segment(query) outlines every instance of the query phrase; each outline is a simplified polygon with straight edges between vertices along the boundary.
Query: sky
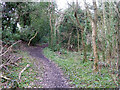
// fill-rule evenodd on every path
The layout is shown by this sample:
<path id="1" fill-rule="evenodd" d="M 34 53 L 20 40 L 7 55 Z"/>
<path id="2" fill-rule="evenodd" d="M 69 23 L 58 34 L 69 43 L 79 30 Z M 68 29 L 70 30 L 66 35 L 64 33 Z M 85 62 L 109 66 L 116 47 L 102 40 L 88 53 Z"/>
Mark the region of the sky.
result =
<path id="1" fill-rule="evenodd" d="M 41 1 L 45 2 L 56 1 L 58 8 L 58 9 L 62 9 L 63 10 L 67 8 L 68 6 L 67 7 L 68 4 L 66 3 L 76 2 L 76 0 L 0 0 L 0 2 L 3 1 L 4 2 L 5 1 L 9 2 L 7 1 L 12 2 L 14 2 L 19 1 L 17 2 L 21 1 L 25 2 L 26 1 L 30 2 L 28 1 L 37 2 Z M 84 2 L 83 1 L 85 0 L 78 0 L 79 5 L 83 8 L 84 8 Z M 96 2 L 101 1 L 118 1 L 116 2 L 120 1 L 120 0 L 96 0 Z M 94 0 L 86 0 L 86 2 L 92 4 L 92 1 Z"/>
<path id="2" fill-rule="evenodd" d="M 59 9 L 65 10 L 63 9 L 67 8 L 67 1 L 68 3 L 72 2 L 76 2 L 76 0 L 55 0 L 58 6 L 58 10 Z M 116 1 L 119 2 L 120 0 L 96 0 L 97 4 L 97 6 L 99 1 L 102 2 L 106 2 L 107 1 L 112 2 Z M 79 4 L 83 9 L 84 7 L 84 0 L 78 0 Z M 93 0 L 86 0 L 86 2 L 92 5 Z"/>
<path id="3" fill-rule="evenodd" d="M 62 9 L 63 10 L 68 7 L 67 4 L 67 3 L 76 2 L 76 0 L 56 0 L 57 6 L 58 4 L 58 9 Z M 84 4 L 83 0 L 78 0 L 79 5 L 83 8 L 84 8 Z M 86 2 L 90 3 L 91 4 L 92 4 L 92 0 L 86 0 Z"/>

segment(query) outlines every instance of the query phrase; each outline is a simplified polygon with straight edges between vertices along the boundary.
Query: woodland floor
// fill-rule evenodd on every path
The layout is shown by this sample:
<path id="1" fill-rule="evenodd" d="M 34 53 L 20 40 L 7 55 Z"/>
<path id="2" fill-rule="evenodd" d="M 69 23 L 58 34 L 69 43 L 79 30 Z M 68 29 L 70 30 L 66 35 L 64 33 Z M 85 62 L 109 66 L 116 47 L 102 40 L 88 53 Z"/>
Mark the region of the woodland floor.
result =
<path id="1" fill-rule="evenodd" d="M 40 83 L 38 81 L 38 84 L 40 84 L 43 86 L 43 88 L 69 88 L 70 87 L 68 83 L 68 81 L 63 74 L 63 73 L 59 67 L 57 67 L 57 65 L 55 63 L 48 59 L 44 56 L 42 51 L 45 46 L 46 48 L 46 45 L 41 45 L 43 46 L 31 46 L 26 48 L 26 49 L 32 57 L 35 57 L 38 63 L 36 64 L 39 66 L 37 66 L 39 70 L 40 65 L 39 67 L 40 63 L 43 63 L 44 70 L 43 81 Z"/>
<path id="2" fill-rule="evenodd" d="M 95 74 L 93 74 L 93 66 L 94 62 L 89 60 L 89 61 L 84 63 L 82 62 L 83 54 L 79 52 L 78 53 L 74 52 L 66 52 L 63 50 L 60 55 L 56 52 L 54 52 L 50 49 L 46 47 L 48 46 L 44 44 L 45 45 L 29 46 L 28 48 L 27 44 L 22 44 L 23 47 L 21 47 L 23 52 L 28 52 L 28 57 L 30 57 L 34 58 L 33 62 L 31 62 L 37 69 L 37 73 L 39 73 L 37 77 L 38 78 L 37 81 L 34 80 L 36 87 L 40 85 L 40 87 L 45 88 L 71 88 L 69 87 L 75 88 L 73 87 L 82 88 L 102 88 L 113 88 L 117 87 L 118 83 L 117 81 L 118 81 L 116 77 L 116 73 L 114 74 L 113 75 L 112 71 L 108 71 L 108 68 L 110 67 L 104 67 L 104 66 L 101 68 L 99 73 Z M 87 57 L 90 58 L 90 57 L 91 56 Z"/>

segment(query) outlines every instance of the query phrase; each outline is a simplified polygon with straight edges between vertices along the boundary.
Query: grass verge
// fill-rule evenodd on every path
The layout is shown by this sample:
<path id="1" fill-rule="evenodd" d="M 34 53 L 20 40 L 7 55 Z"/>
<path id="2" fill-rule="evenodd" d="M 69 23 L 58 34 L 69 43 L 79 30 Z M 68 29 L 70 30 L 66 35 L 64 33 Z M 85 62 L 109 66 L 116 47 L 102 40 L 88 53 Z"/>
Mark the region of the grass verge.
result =
<path id="1" fill-rule="evenodd" d="M 40 69 L 42 70 L 38 70 L 36 65 L 35 65 L 37 60 L 34 59 L 36 58 L 31 57 L 27 52 L 21 51 L 17 51 L 17 54 L 20 56 L 22 56 L 22 60 L 18 63 L 18 66 L 9 66 L 8 68 L 11 73 L 12 74 L 8 74 L 6 71 L 5 75 L 10 78 L 11 78 L 11 81 L 8 81 L 1 86 L 1 88 L 7 88 L 16 87 L 16 85 L 13 86 L 13 84 L 17 84 L 16 83 L 12 83 L 16 81 L 17 82 L 18 82 L 18 85 L 17 86 L 21 88 L 42 88 L 41 84 L 40 84 L 42 81 L 43 69 L 42 64 L 40 65 L 41 67 Z M 29 65 L 31 66 L 27 68 L 21 75 L 21 79 L 19 81 L 19 73 L 22 72 L 20 71 L 24 69 L 24 66 L 25 68 L 28 63 Z M 1 81 L 1 82 L 5 82 L 3 78 Z"/>
<path id="2" fill-rule="evenodd" d="M 118 82 L 113 80 L 114 79 L 111 79 L 116 76 L 114 74 L 112 78 L 111 76 L 110 73 L 109 73 L 107 68 L 106 67 L 102 67 L 100 72 L 98 74 L 94 74 L 93 71 L 93 61 L 88 61 L 84 63 L 82 61 L 83 55 L 82 55 L 78 52 L 68 52 L 64 51 L 64 54 L 59 54 L 54 52 L 50 49 L 49 48 L 45 48 L 44 51 L 44 55 L 48 58 L 53 61 L 63 70 L 65 75 L 66 75 L 70 82 L 68 83 L 71 85 L 77 88 L 114 88 L 118 87 L 116 86 Z"/>

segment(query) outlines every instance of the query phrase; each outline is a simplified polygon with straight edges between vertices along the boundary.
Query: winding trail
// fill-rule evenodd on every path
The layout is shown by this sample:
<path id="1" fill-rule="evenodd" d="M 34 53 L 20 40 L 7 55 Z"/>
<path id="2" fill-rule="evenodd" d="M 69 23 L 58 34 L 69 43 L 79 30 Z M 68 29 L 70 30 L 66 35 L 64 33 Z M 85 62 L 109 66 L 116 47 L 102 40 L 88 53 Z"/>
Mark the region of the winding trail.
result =
<path id="1" fill-rule="evenodd" d="M 35 60 L 40 60 L 37 62 L 42 62 L 44 66 L 44 72 L 45 70 L 43 80 L 42 84 L 43 88 L 69 88 L 69 86 L 66 79 L 65 78 L 60 68 L 59 68 L 54 64 L 55 63 L 45 57 L 43 54 L 42 49 L 47 46 L 43 45 L 43 46 L 39 46 L 35 47 L 31 46 L 32 47 L 27 48 L 27 50 L 30 54 L 32 56 L 38 59 Z M 39 69 L 39 66 L 38 67 Z"/>

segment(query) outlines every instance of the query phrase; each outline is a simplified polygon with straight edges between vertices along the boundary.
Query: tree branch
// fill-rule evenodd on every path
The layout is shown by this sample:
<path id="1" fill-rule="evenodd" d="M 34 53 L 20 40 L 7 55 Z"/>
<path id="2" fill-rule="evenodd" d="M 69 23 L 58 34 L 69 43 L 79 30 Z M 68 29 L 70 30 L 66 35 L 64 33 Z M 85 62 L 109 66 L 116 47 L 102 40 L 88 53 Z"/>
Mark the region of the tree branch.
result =
<path id="1" fill-rule="evenodd" d="M 84 0 L 84 4 L 88 14 L 88 16 L 92 22 L 94 22 L 93 17 L 92 19 L 91 13 L 85 0 Z"/>
<path id="2" fill-rule="evenodd" d="M 21 77 L 21 74 L 31 65 L 27 64 L 25 68 L 19 73 L 19 81 Z"/>
<path id="3" fill-rule="evenodd" d="M 0 54 L 0 57 L 7 53 L 14 45 L 21 42 L 21 40 L 18 41 L 14 43 L 9 47 L 8 48 L 3 54 Z"/>
<path id="4" fill-rule="evenodd" d="M 38 32 L 36 32 L 34 36 L 29 40 L 28 46 L 29 46 L 32 40 L 37 36 Z"/>

